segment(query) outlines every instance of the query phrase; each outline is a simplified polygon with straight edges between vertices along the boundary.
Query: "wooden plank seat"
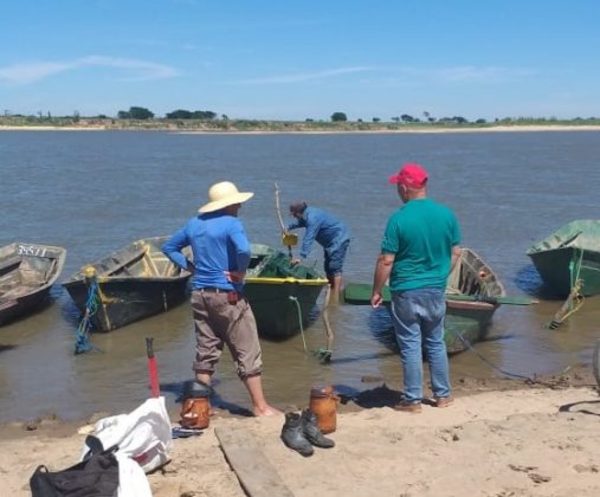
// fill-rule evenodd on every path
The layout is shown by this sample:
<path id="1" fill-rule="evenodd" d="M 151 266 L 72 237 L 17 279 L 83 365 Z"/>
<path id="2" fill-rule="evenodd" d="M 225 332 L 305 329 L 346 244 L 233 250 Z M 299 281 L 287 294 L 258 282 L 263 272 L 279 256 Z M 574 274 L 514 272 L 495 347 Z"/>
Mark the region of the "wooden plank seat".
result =
<path id="1" fill-rule="evenodd" d="M 20 265 L 22 261 L 22 258 L 18 256 L 15 256 L 4 260 L 0 262 L 0 275 L 6 274 L 10 272 Z"/>

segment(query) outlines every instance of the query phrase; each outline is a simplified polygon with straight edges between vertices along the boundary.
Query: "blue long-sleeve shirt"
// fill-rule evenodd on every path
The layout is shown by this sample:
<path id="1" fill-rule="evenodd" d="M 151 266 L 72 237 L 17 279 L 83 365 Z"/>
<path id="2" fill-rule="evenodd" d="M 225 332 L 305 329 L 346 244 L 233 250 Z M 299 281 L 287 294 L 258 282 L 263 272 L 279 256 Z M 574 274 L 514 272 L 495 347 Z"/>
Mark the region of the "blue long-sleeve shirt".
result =
<path id="1" fill-rule="evenodd" d="M 188 269 L 189 263 L 193 264 L 192 289 L 198 289 L 208 287 L 241 291 L 243 287 L 243 282 L 234 284 L 228 281 L 225 275 L 225 271 L 246 271 L 251 255 L 250 245 L 241 222 L 237 217 L 226 214 L 221 210 L 213 213 L 201 214 L 191 219 L 161 247 L 166 256 L 181 268 Z M 181 249 L 187 246 L 191 246 L 193 255 L 193 263 L 187 260 Z"/>
<path id="2" fill-rule="evenodd" d="M 328 254 L 332 253 L 339 248 L 342 244 L 350 239 L 349 231 L 345 224 L 340 221 L 332 215 L 321 209 L 309 206 L 304 211 L 302 218 L 289 224 L 288 230 L 292 230 L 302 228 L 306 229 L 303 239 L 301 249 L 299 254 L 304 260 L 309 254 L 315 240 L 321 245 Z"/>

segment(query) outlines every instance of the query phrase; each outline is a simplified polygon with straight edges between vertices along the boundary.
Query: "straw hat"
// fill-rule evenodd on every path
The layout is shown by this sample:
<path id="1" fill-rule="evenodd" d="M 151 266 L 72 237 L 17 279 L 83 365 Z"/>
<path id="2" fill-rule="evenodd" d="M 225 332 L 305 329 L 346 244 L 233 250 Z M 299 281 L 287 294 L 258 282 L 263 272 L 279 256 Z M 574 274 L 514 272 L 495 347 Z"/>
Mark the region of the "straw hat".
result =
<path id="1" fill-rule="evenodd" d="M 210 187 L 208 194 L 209 202 L 199 208 L 199 213 L 207 213 L 219 210 L 231 205 L 243 203 L 253 197 L 254 193 L 250 192 L 239 192 L 236 186 L 232 182 L 224 181 L 215 184 Z"/>

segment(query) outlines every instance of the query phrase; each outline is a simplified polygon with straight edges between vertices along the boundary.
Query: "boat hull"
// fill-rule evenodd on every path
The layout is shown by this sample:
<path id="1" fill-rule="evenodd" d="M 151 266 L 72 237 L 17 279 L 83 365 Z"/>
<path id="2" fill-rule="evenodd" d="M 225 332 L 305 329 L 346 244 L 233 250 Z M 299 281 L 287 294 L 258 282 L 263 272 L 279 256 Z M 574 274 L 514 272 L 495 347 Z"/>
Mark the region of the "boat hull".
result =
<path id="1" fill-rule="evenodd" d="M 97 292 L 94 309 L 90 317 L 90 321 L 96 331 L 110 331 L 140 320 L 169 310 L 186 300 L 188 281 L 191 275 L 177 267 L 162 253 L 161 248 L 167 237 L 155 237 L 136 241 L 100 260 L 87 265 L 63 284 L 81 313 L 85 315 L 88 303 L 88 294 L 91 287 Z"/>
<path id="2" fill-rule="evenodd" d="M 244 290 L 252 309 L 257 322 L 258 333 L 261 337 L 273 340 L 284 340 L 298 333 L 310 324 L 311 320 L 315 315 L 317 300 L 324 287 L 328 285 L 328 281 L 312 268 L 301 264 L 291 266 L 289 256 L 268 246 L 259 244 L 252 244 L 252 255 L 250 265 L 245 282 Z"/>
<path id="3" fill-rule="evenodd" d="M 294 282 L 269 283 L 258 281 L 246 282 L 244 290 L 255 316 L 259 333 L 263 337 L 275 340 L 282 340 L 290 337 L 298 333 L 300 329 L 308 326 L 318 298 L 324 285 L 304 285 Z"/>
<path id="4" fill-rule="evenodd" d="M 559 249 L 528 254 L 546 287 L 554 295 L 560 297 L 568 296 L 572 287 L 570 266 L 580 267 L 576 275 L 582 281 L 581 292 L 584 296 L 590 296 L 600 294 L 600 253 L 585 251 L 582 256 L 578 250 L 568 247 Z"/>
<path id="5" fill-rule="evenodd" d="M 148 279 L 135 281 L 121 279 L 113 279 L 99 283 L 102 294 L 101 302 L 91 321 L 96 330 L 105 332 L 113 330 L 134 322 L 169 310 L 185 301 L 187 281 L 157 280 Z M 88 294 L 88 287 L 84 281 L 80 281 L 64 285 L 81 314 L 85 313 Z"/>
<path id="6" fill-rule="evenodd" d="M 66 250 L 62 247 L 25 243 L 15 243 L 10 245 L 0 248 L 0 325 L 6 324 L 37 311 L 47 300 L 52 286 L 59 276 L 62 270 L 66 256 Z"/>
<path id="7" fill-rule="evenodd" d="M 581 284 L 580 292 L 586 296 L 600 294 L 600 220 L 584 220 L 572 221 L 563 226 L 547 237 L 531 246 L 527 252 L 538 272 L 547 290 L 554 295 L 563 298 L 569 295 L 577 279 Z"/>
<path id="8" fill-rule="evenodd" d="M 444 326 L 444 338 L 448 354 L 454 354 L 465 350 L 472 344 L 486 339 L 488 335 L 493 316 L 498 306 L 490 304 L 481 303 L 482 305 L 476 307 L 472 306 L 457 306 L 455 302 L 447 302 L 446 316 Z"/>
<path id="9" fill-rule="evenodd" d="M 47 300 L 49 296 L 50 288 L 45 289 L 20 298 L 17 300 L 0 304 L 0 325 L 7 324 L 19 318 L 34 312 L 41 307 Z"/>

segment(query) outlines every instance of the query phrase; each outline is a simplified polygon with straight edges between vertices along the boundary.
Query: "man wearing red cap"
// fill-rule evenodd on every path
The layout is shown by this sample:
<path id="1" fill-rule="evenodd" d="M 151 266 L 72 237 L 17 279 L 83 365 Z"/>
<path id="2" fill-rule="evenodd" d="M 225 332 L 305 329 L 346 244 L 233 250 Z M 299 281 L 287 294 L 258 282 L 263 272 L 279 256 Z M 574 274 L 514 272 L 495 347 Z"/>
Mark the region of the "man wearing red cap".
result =
<path id="1" fill-rule="evenodd" d="M 436 407 L 447 407 L 452 402 L 447 353 L 444 340 L 445 296 L 446 281 L 452 267 L 460 255 L 460 229 L 454 213 L 447 207 L 428 198 L 426 192 L 428 173 L 420 164 L 406 163 L 396 175 L 389 177 L 389 182 L 396 185 L 398 193 L 404 204 L 388 220 L 375 270 L 371 304 L 375 309 L 383 303 L 382 289 L 388 279 L 392 296 L 391 313 L 403 368 L 404 390 L 404 401 L 394 408 L 400 411 L 419 413 L 423 399 L 422 372 L 422 350 L 424 350 L 428 361 L 434 398 Z"/>

